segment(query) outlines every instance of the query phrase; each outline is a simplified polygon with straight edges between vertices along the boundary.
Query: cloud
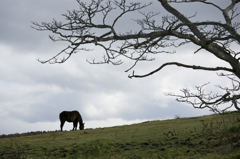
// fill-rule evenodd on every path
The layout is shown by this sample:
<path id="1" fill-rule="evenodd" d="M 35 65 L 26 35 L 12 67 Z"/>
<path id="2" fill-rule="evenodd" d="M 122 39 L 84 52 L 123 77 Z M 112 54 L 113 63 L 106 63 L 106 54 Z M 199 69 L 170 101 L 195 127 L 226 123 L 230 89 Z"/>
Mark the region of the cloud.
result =
<path id="1" fill-rule="evenodd" d="M 129 79 L 124 71 L 128 63 L 118 67 L 114 67 L 110 65 L 91 65 L 85 62 L 85 59 L 74 58 L 62 65 L 43 65 L 39 63 L 34 59 L 35 53 L 31 54 L 27 53 L 18 54 L 14 47 L 4 45 L 0 45 L 0 49 L 5 52 L 4 58 L 0 60 L 1 69 L 0 82 L 0 99 L 1 97 L 0 106 L 3 115 L 0 118 L 0 122 L 4 125 L 12 120 L 22 124 L 21 129 L 17 126 L 12 129 L 1 129 L 3 133 L 30 131 L 28 126 L 32 127 L 31 131 L 46 130 L 53 130 L 59 128 L 58 117 L 60 112 L 64 110 L 78 110 L 81 114 L 85 123 L 88 128 L 95 127 L 114 126 L 113 122 L 120 123 L 134 123 L 134 121 L 155 120 L 174 118 L 175 115 L 186 116 L 194 116 L 209 113 L 208 110 L 202 111 L 196 111 L 190 106 L 185 106 L 176 102 L 173 102 L 173 98 L 164 96 L 163 92 L 178 92 L 184 86 L 193 87 L 197 83 L 201 84 L 205 82 L 201 80 L 197 82 L 195 77 L 201 78 L 205 73 L 200 74 L 196 72 L 192 72 L 195 76 L 189 76 L 189 70 L 177 68 L 173 72 L 172 68 L 167 68 L 154 75 L 144 79 Z M 160 65 L 156 62 L 152 67 L 139 64 L 137 70 L 141 70 L 141 72 L 147 72 L 151 69 Z M 53 127 L 43 127 L 45 122 Z M 67 130 L 71 129 L 72 124 L 68 124 Z"/>
<path id="2" fill-rule="evenodd" d="M 0 109 L 1 111 L 0 122 L 1 127 L 0 134 L 6 134 L 19 132 L 55 130 L 59 128 L 59 113 L 64 110 L 78 110 L 82 116 L 87 128 L 91 128 L 129 124 L 151 120 L 161 120 L 173 118 L 178 114 L 182 117 L 195 116 L 211 113 L 207 110 L 197 110 L 188 105 L 175 102 L 174 98 L 164 96 L 163 92 L 173 92 L 180 93 L 180 89 L 186 87 L 194 90 L 196 85 L 201 85 L 210 81 L 215 81 L 216 83 L 230 85 L 225 79 L 219 79 L 215 72 L 195 71 L 174 66 L 170 66 L 155 74 L 146 78 L 139 78 L 130 79 L 126 76 L 134 70 L 136 74 L 144 74 L 157 68 L 165 62 L 177 61 L 189 64 L 202 65 L 213 66 L 219 65 L 224 66 L 228 66 L 211 55 L 206 58 L 206 53 L 200 52 L 193 54 L 198 48 L 191 46 L 178 48 L 176 55 L 157 55 L 155 61 L 151 62 L 138 63 L 134 69 L 126 73 L 125 70 L 132 66 L 133 62 L 125 59 L 123 64 L 119 66 L 107 65 L 90 65 L 85 61 L 93 59 L 101 60 L 102 56 L 102 50 L 91 45 L 88 45 L 95 50 L 92 52 L 81 51 L 70 58 L 66 63 L 59 65 L 41 64 L 35 59 L 45 60 L 52 57 L 66 46 L 66 43 L 55 43 L 48 39 L 49 32 L 39 32 L 31 28 L 31 21 L 42 22 L 49 22 L 54 18 L 58 20 L 65 20 L 61 15 L 69 10 L 78 8 L 76 0 L 60 1 L 62 0 L 40 1 L 0 1 L 0 18 L 1 24 L 0 35 L 0 50 L 1 54 L 0 63 Z M 138 19 L 139 13 L 130 15 L 133 17 L 124 16 L 129 20 L 124 20 L 124 24 L 137 24 L 131 19 Z M 130 29 L 128 25 L 123 25 L 119 22 L 119 32 Z M 158 11 L 160 4 L 156 3 L 149 9 Z M 181 4 L 179 8 L 195 14 L 195 10 L 187 9 Z M 67 130 L 72 129 L 72 124 L 67 123 L 63 128 Z M 213 82 L 211 90 L 218 91 L 215 87 Z M 210 14 L 215 18 L 219 14 Z M 160 18 L 164 12 L 161 10 Z M 135 27 L 136 31 L 140 28 Z"/>

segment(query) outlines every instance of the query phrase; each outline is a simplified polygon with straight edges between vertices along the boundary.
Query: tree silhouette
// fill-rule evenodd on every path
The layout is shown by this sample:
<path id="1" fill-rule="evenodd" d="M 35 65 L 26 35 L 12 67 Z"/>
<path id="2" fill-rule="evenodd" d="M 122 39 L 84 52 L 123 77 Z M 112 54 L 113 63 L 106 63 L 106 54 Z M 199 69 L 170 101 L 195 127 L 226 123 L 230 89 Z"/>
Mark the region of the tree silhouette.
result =
<path id="1" fill-rule="evenodd" d="M 154 18 L 160 15 L 158 12 L 150 12 L 146 13 L 140 10 L 146 9 L 153 3 L 143 4 L 136 2 L 126 2 L 126 0 L 93 0 L 87 3 L 77 0 L 79 6 L 79 10 L 68 11 L 68 13 L 62 15 L 66 18 L 66 22 L 61 22 L 54 20 L 49 23 L 44 22 L 42 23 L 33 22 L 33 28 L 42 31 L 47 30 L 52 32 L 50 39 L 54 41 L 64 41 L 70 43 L 64 49 L 53 57 L 45 61 L 39 60 L 42 63 L 63 63 L 67 60 L 74 54 L 82 50 L 87 51 L 93 51 L 88 46 L 92 44 L 103 49 L 104 55 L 102 61 L 97 61 L 93 60 L 88 62 L 92 64 L 99 64 L 110 63 L 114 65 L 120 65 L 123 61 L 118 58 L 123 57 L 134 61 L 133 65 L 125 72 L 133 70 L 128 78 L 143 78 L 154 74 L 167 66 L 174 65 L 181 67 L 209 71 L 216 71 L 219 76 L 223 76 L 232 81 L 232 88 L 216 86 L 226 92 L 222 95 L 209 93 L 204 93 L 204 87 L 209 83 L 196 87 L 198 92 L 194 93 L 187 89 L 182 89 L 182 95 L 176 95 L 173 93 L 166 93 L 166 95 L 177 97 L 177 101 L 191 104 L 195 108 L 209 108 L 212 112 L 223 113 L 230 108 L 235 107 L 239 112 L 238 101 L 240 97 L 239 91 L 240 87 L 240 65 L 239 61 L 240 57 L 240 52 L 233 49 L 233 45 L 238 46 L 240 42 L 239 30 L 240 24 L 237 18 L 239 15 L 237 6 L 240 0 L 231 0 L 228 6 L 223 8 L 207 0 L 158 0 L 159 4 L 172 15 L 162 16 L 161 20 Z M 154 61 L 154 55 L 162 53 L 175 54 L 175 50 L 169 51 L 169 48 L 176 48 L 182 46 L 186 46 L 191 43 L 199 48 L 193 54 L 203 50 L 219 59 L 228 63 L 230 67 L 224 67 L 220 66 L 212 67 L 190 65 L 173 61 L 164 63 L 154 70 L 142 75 L 135 74 L 134 68 L 136 64 L 142 61 Z M 224 21 L 211 21 L 207 19 L 204 21 L 191 21 L 197 14 L 188 16 L 184 15 L 170 4 L 184 3 L 195 3 L 195 8 L 200 3 L 213 7 L 221 12 Z M 124 15 L 128 15 L 132 12 L 138 12 L 143 18 L 133 20 L 142 28 L 137 31 L 132 31 L 129 27 L 129 31 L 124 33 L 118 33 L 117 27 L 117 23 Z M 111 13 L 117 10 L 119 14 L 111 21 L 107 19 L 116 15 Z M 231 102 L 224 109 L 220 109 L 219 106 Z M 99 17 L 101 17 L 101 23 L 99 23 Z"/>

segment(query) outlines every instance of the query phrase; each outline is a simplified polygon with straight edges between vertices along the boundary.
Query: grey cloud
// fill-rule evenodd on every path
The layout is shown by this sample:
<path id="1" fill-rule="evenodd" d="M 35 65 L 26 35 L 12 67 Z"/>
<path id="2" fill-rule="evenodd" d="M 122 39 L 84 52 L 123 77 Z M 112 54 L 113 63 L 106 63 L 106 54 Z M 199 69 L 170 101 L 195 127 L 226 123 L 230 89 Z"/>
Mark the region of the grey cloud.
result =
<path id="1" fill-rule="evenodd" d="M 186 87 L 194 89 L 194 85 L 200 85 L 209 81 L 216 81 L 217 77 L 215 73 L 195 71 L 174 67 L 164 68 L 162 71 L 144 79 L 129 79 L 127 76 L 132 70 L 127 73 L 123 72 L 134 64 L 130 61 L 126 61 L 122 66 L 102 65 L 91 65 L 86 62 L 86 58 L 90 60 L 96 56 L 101 59 L 102 55 L 97 47 L 92 53 L 88 52 L 80 52 L 74 55 L 66 63 L 59 65 L 51 65 L 47 64 L 43 65 L 35 60 L 39 58 L 43 60 L 51 57 L 64 48 L 64 43 L 53 43 L 48 38 L 49 32 L 39 32 L 31 28 L 31 21 L 42 22 L 49 22 L 54 18 L 62 20 L 61 14 L 68 10 L 77 9 L 77 2 L 74 0 L 63 1 L 59 0 L 10 1 L 0 0 L 0 20 L 1 24 L 0 35 L 0 49 L 1 53 L 0 66 L 0 109 L 2 114 L 0 117 L 0 134 L 39 130 L 53 129 L 59 129 L 58 114 L 64 110 L 78 110 L 82 115 L 84 120 L 92 124 L 96 127 L 103 127 L 99 123 L 108 123 L 110 119 L 120 121 L 135 121 L 165 119 L 174 118 L 175 114 L 182 117 L 202 115 L 211 113 L 207 110 L 196 110 L 190 106 L 175 102 L 174 98 L 164 96 L 163 92 L 175 92 L 179 93 L 179 89 Z M 177 57 L 165 55 L 157 56 L 156 61 L 138 64 L 134 69 L 136 73 L 143 74 L 158 67 L 165 61 L 183 61 L 196 64 L 204 60 L 206 64 L 223 64 L 219 61 L 213 61 L 211 57 L 206 60 L 203 53 L 192 56 L 195 49 L 191 45 L 188 49 L 179 47 Z M 119 22 L 119 31 L 127 30 L 130 25 L 121 25 Z M 159 11 L 160 3 L 156 3 L 149 9 Z M 138 18 L 139 13 L 130 17 L 129 21 Z M 7 126 L 11 121 L 15 121 L 14 125 L 11 129 Z M 160 10 L 160 16 L 164 15 L 164 11 Z M 186 10 L 184 5 L 180 5 L 180 8 Z M 196 12 L 189 9 L 188 11 L 193 13 Z M 99 121 L 94 125 L 93 121 Z M 211 16 L 218 16 L 216 13 Z M 221 83 L 226 83 L 224 79 Z M 197 60 L 193 57 L 197 56 Z"/>

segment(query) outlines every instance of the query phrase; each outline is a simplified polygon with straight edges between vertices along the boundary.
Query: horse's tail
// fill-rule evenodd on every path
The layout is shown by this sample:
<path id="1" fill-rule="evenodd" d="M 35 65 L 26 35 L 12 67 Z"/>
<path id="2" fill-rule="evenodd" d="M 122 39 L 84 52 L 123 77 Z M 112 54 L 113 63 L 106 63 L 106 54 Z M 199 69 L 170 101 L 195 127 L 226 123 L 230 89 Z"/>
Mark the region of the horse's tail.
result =
<path id="1" fill-rule="evenodd" d="M 60 122 L 64 114 L 64 112 L 61 112 L 59 115 L 59 116 Z"/>

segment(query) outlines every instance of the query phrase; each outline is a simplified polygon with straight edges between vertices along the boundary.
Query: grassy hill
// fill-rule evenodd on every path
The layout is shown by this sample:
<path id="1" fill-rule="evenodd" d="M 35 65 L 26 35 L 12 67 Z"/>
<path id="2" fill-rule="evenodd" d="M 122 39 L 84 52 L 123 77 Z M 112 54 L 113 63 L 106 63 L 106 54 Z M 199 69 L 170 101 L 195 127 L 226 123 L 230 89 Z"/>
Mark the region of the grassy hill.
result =
<path id="1" fill-rule="evenodd" d="M 240 158 L 240 113 L 231 113 L 224 115 L 212 115 L 199 117 L 172 119 L 173 120 L 153 121 L 149 121 L 137 124 L 104 128 L 72 131 L 45 133 L 36 135 L 15 137 L 7 138 L 0 138 L 0 158 L 114 158 L 112 159 L 129 158 L 137 159 L 144 158 L 227 158 Z"/>

